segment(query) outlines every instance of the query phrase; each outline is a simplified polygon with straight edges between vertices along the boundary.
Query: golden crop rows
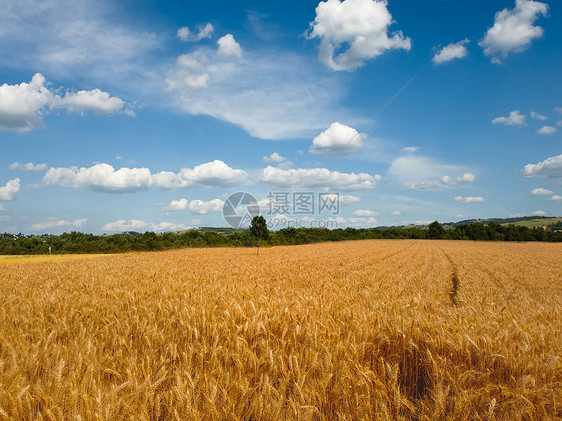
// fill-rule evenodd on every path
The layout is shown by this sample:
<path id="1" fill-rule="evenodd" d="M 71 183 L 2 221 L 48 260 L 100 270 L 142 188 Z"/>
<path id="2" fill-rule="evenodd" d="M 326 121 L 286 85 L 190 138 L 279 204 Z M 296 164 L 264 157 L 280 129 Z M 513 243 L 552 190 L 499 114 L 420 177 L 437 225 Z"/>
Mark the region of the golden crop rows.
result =
<path id="1" fill-rule="evenodd" d="M 0 265 L 0 419 L 101 420 L 123 419 L 134 420 L 227 420 L 494 419 L 562 419 L 562 363 L 560 359 L 562 339 L 562 244 L 530 244 L 400 240 L 374 240 L 259 249 L 196 249 L 117 255 L 88 259 Z"/>

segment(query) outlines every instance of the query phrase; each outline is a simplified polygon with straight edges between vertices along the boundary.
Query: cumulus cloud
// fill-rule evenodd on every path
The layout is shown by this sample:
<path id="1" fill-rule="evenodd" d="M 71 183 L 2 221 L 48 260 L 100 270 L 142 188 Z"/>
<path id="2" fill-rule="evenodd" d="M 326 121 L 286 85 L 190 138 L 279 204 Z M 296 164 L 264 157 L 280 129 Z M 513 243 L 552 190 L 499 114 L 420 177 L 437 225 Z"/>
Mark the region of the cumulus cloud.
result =
<path id="1" fill-rule="evenodd" d="M 467 54 L 467 50 L 466 46 L 470 41 L 467 39 L 465 39 L 456 43 L 451 43 L 444 47 L 439 50 L 434 56 L 432 60 L 434 64 L 438 65 L 457 59 L 464 58 Z"/>
<path id="2" fill-rule="evenodd" d="M 279 153 L 275 152 L 268 156 L 264 156 L 263 158 L 263 162 L 270 164 L 277 164 L 278 167 L 283 169 L 290 168 L 293 164 L 288 158 L 281 156 Z"/>
<path id="3" fill-rule="evenodd" d="M 236 185 L 242 182 L 247 178 L 247 174 L 243 170 L 231 168 L 221 160 L 214 161 L 198 165 L 193 168 L 183 168 L 177 173 L 163 171 L 153 175 L 154 184 L 159 187 L 167 189 L 180 188 L 205 187 L 228 187 Z"/>
<path id="4" fill-rule="evenodd" d="M 410 146 L 408 147 L 404 147 L 402 150 L 402 152 L 409 153 L 413 153 L 419 150 L 421 148 L 418 146 Z"/>
<path id="5" fill-rule="evenodd" d="M 411 39 L 404 36 L 400 30 L 389 34 L 388 30 L 393 22 L 392 16 L 387 8 L 388 2 L 384 0 L 328 0 L 318 3 L 315 20 L 310 25 L 310 30 L 307 35 L 309 39 L 320 38 L 319 55 L 320 61 L 334 70 L 343 70 L 352 71 L 364 65 L 366 61 L 381 55 L 387 50 L 396 49 L 411 50 Z M 343 46 L 349 46 L 345 50 L 337 53 Z"/>
<path id="6" fill-rule="evenodd" d="M 546 16 L 548 11 L 548 5 L 541 2 L 529 0 L 516 0 L 514 9 L 505 9 L 496 13 L 493 27 L 488 29 L 484 37 L 478 44 L 484 49 L 484 55 L 492 57 L 492 62 L 499 63 L 510 53 L 523 51 L 528 48 L 534 39 L 542 37 L 544 31 L 542 27 L 533 25 L 541 15 Z"/>
<path id="7" fill-rule="evenodd" d="M 233 60 L 219 55 L 219 51 L 207 47 L 197 46 L 187 53 L 179 56 L 174 67 L 168 73 L 166 79 L 166 89 L 187 112 L 194 115 L 208 115 L 240 126 L 252 136 L 265 139 L 282 139 L 312 136 L 329 125 L 337 112 L 340 116 L 342 111 L 336 107 L 336 102 L 343 94 L 343 84 L 332 75 L 320 74 L 317 63 L 311 61 L 305 56 L 275 49 L 246 51 L 241 57 Z M 227 38 L 220 42 L 227 48 L 229 42 Z"/>
<path id="8" fill-rule="evenodd" d="M 550 199 L 550 200 L 555 201 L 562 201 L 562 196 L 560 195 L 553 195 Z"/>
<path id="9" fill-rule="evenodd" d="M 352 213 L 355 215 L 359 217 L 372 217 L 377 215 L 377 212 L 375 212 L 371 210 L 356 210 Z"/>
<path id="10" fill-rule="evenodd" d="M 105 163 L 101 163 L 90 167 L 85 167 L 79 168 L 75 166 L 67 168 L 63 167 L 55 168 L 50 168 L 44 176 L 42 182 L 43 186 L 58 186 L 70 188 L 76 188 L 107 192 L 130 192 L 148 189 L 153 183 L 152 176 L 148 168 L 129 168 L 125 167 L 115 170 L 113 166 Z"/>
<path id="11" fill-rule="evenodd" d="M 205 25 L 200 27 L 197 33 L 192 33 L 188 26 L 181 27 L 178 29 L 176 34 L 179 39 L 186 42 L 191 41 L 195 41 L 193 42 L 199 41 L 206 38 L 211 38 L 214 31 L 214 27 L 210 22 Z"/>
<path id="12" fill-rule="evenodd" d="M 450 186 L 455 186 L 462 185 L 467 183 L 471 183 L 475 181 L 475 176 L 470 173 L 466 173 L 461 176 L 453 177 L 446 175 L 441 178 L 441 182 L 445 185 Z"/>
<path id="13" fill-rule="evenodd" d="M 562 184 L 562 154 L 556 156 L 550 157 L 541 162 L 534 164 L 528 164 L 522 169 L 522 173 L 524 177 L 529 178 L 544 178 L 555 183 Z"/>
<path id="14" fill-rule="evenodd" d="M 83 90 L 73 93 L 67 92 L 61 102 L 62 105 L 66 107 L 68 111 L 82 114 L 86 111 L 91 111 L 97 114 L 111 114 L 123 111 L 127 114 L 134 115 L 133 111 L 128 108 L 124 110 L 125 102 L 121 99 L 117 97 L 111 97 L 109 93 L 101 91 L 100 88 L 88 91 Z"/>
<path id="15" fill-rule="evenodd" d="M 240 58 L 242 55 L 242 49 L 240 45 L 234 38 L 232 34 L 227 34 L 217 40 L 217 44 L 219 45 L 217 53 L 219 56 L 226 57 L 235 57 Z"/>
<path id="16" fill-rule="evenodd" d="M 7 182 L 6 185 L 0 187 L 0 200 L 7 201 L 14 200 L 15 196 L 20 190 L 20 185 L 21 181 L 18 177 Z"/>
<path id="17" fill-rule="evenodd" d="M 538 113 L 534 112 L 536 111 L 531 111 L 530 114 L 531 118 L 543 121 L 547 119 L 547 117 Z"/>
<path id="18" fill-rule="evenodd" d="M 327 201 L 329 201 L 333 203 L 339 202 L 339 206 L 346 205 L 360 202 L 361 200 L 358 196 L 350 195 L 335 193 L 324 193 L 323 195 L 323 199 Z"/>
<path id="19" fill-rule="evenodd" d="M 96 89 L 89 91 L 67 92 L 63 98 L 47 87 L 45 77 L 37 72 L 29 83 L 22 83 L 13 85 L 3 84 L 0 88 L 0 131 L 7 131 L 26 132 L 43 125 L 42 117 L 45 113 L 55 108 L 64 108 L 71 112 L 93 111 L 102 114 L 108 114 L 120 112 L 131 114 L 132 110 L 126 109 L 124 101 L 117 97 L 112 97 L 106 92 Z"/>
<path id="20" fill-rule="evenodd" d="M 14 162 L 8 167 L 13 170 L 29 171 L 33 171 L 37 172 L 44 171 L 47 169 L 47 164 L 44 163 L 40 164 L 34 164 L 30 162 L 23 164 L 18 163 L 20 162 Z"/>
<path id="21" fill-rule="evenodd" d="M 401 215 L 401 211 L 392 211 L 390 214 L 390 216 L 397 216 Z"/>
<path id="22" fill-rule="evenodd" d="M 457 196 L 453 199 L 457 202 L 463 203 L 466 204 L 476 203 L 480 203 L 484 201 L 484 198 L 482 197 L 475 197 L 469 196 L 465 197 Z"/>
<path id="23" fill-rule="evenodd" d="M 189 208 L 191 212 L 197 214 L 202 215 L 210 213 L 221 212 L 224 205 L 224 201 L 217 199 L 213 199 L 213 200 L 206 202 L 199 200 L 192 200 L 189 204 Z"/>
<path id="24" fill-rule="evenodd" d="M 331 171 L 325 168 L 297 169 L 282 169 L 269 166 L 262 171 L 260 178 L 261 182 L 280 188 L 292 188 L 327 189 L 345 191 L 361 190 L 374 188 L 377 181 L 381 179 L 380 175 L 372 175 L 364 173 L 342 173 L 338 171 Z"/>
<path id="25" fill-rule="evenodd" d="M 410 154 L 398 158 L 393 161 L 387 173 L 399 182 L 406 188 L 410 190 L 428 190 L 449 187 L 455 187 L 474 182 L 476 177 L 467 171 L 462 167 L 454 165 L 443 164 L 429 157 L 419 156 Z M 452 173 L 461 173 L 457 176 L 448 176 Z"/>
<path id="26" fill-rule="evenodd" d="M 188 209 L 187 208 L 189 202 L 187 199 L 183 198 L 182 199 L 176 200 L 171 201 L 168 205 L 163 208 L 163 210 L 170 211 L 176 211 Z"/>
<path id="27" fill-rule="evenodd" d="M 547 214 L 547 212 L 542 210 L 535 210 L 537 211 L 533 211 L 532 214 L 534 216 L 546 216 Z"/>
<path id="28" fill-rule="evenodd" d="M 280 163 L 285 161 L 288 159 L 275 152 L 268 157 L 269 156 L 264 156 L 262 160 L 266 163 Z"/>
<path id="29" fill-rule="evenodd" d="M 553 194 L 553 192 L 549 190 L 542 188 L 536 188 L 531 191 L 532 196 L 533 195 L 549 195 Z"/>
<path id="30" fill-rule="evenodd" d="M 544 126 L 538 130 L 538 133 L 544 135 L 550 135 L 556 132 L 556 128 L 551 126 Z"/>
<path id="31" fill-rule="evenodd" d="M 493 119 L 492 122 L 494 124 L 503 124 L 512 126 L 515 125 L 521 125 L 525 123 L 525 115 L 520 114 L 518 110 L 515 110 L 510 112 L 509 116 L 505 117 L 498 117 Z"/>
<path id="32" fill-rule="evenodd" d="M 367 134 L 360 134 L 355 128 L 335 122 L 328 128 L 313 139 L 313 143 L 310 149 L 310 153 L 317 155 L 350 154 L 354 152 L 358 149 L 363 146 L 363 141 L 367 138 Z"/>
<path id="33" fill-rule="evenodd" d="M 57 230 L 65 228 L 74 228 L 74 229 L 83 227 L 87 223 L 88 219 L 84 218 L 70 221 L 66 220 L 56 220 L 55 218 L 51 218 L 44 221 L 31 225 L 27 230 L 36 232 L 40 231 L 49 230 L 56 228 Z"/>
<path id="34" fill-rule="evenodd" d="M 246 177 L 246 173 L 241 170 L 231 168 L 219 159 L 215 161 L 199 165 L 193 168 L 183 168 L 177 173 L 165 171 L 152 174 L 148 168 L 130 168 L 124 167 L 117 170 L 111 165 L 104 163 L 97 164 L 91 167 L 70 167 L 50 168 L 44 176 L 42 182 L 42 186 L 56 186 L 85 189 L 97 191 L 118 193 L 131 192 L 147 189 L 152 186 L 168 189 L 197 187 L 232 186 L 242 182 Z"/>
<path id="35" fill-rule="evenodd" d="M 123 219 L 105 224 L 102 228 L 103 231 L 108 232 L 142 231 L 164 232 L 165 231 L 181 231 L 191 229 L 201 224 L 203 222 L 199 219 L 191 221 L 189 225 L 185 224 L 178 224 L 169 222 L 151 223 L 140 220 L 121 220 Z"/>

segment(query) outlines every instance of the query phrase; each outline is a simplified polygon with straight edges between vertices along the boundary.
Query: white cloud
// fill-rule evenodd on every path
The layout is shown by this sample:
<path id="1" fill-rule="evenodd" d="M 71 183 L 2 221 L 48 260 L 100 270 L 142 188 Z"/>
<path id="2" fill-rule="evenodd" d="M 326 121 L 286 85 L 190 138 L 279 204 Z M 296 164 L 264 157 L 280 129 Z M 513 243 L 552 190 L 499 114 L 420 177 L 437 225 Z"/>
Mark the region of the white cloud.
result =
<path id="1" fill-rule="evenodd" d="M 47 169 L 47 164 L 44 163 L 40 164 L 34 164 L 30 162 L 29 163 L 21 164 L 18 162 L 14 162 L 8 167 L 13 170 L 29 171 L 33 171 L 37 172 L 44 171 Z"/>
<path id="2" fill-rule="evenodd" d="M 188 209 L 187 208 L 189 202 L 187 199 L 183 198 L 182 199 L 176 200 L 171 201 L 168 205 L 163 208 L 163 210 L 170 211 L 176 211 Z"/>
<path id="3" fill-rule="evenodd" d="M 532 196 L 533 195 L 549 195 L 553 194 L 553 192 L 549 190 L 542 188 L 536 188 L 531 191 Z"/>
<path id="4" fill-rule="evenodd" d="M 508 117 L 498 117 L 493 119 L 492 122 L 494 124 L 503 124 L 512 126 L 513 125 L 521 125 L 525 123 L 525 115 L 521 115 L 518 110 L 514 110 L 516 111 L 511 111 Z"/>
<path id="5" fill-rule="evenodd" d="M 352 213 L 355 215 L 359 217 L 372 217 L 377 215 L 378 213 L 371 210 L 356 210 Z"/>
<path id="6" fill-rule="evenodd" d="M 6 185 L 0 187 L 0 200 L 7 201 L 14 200 L 15 196 L 20 190 L 20 183 L 21 181 L 18 177 L 7 182 Z"/>
<path id="7" fill-rule="evenodd" d="M 547 214 L 547 212 L 542 210 L 535 210 L 537 211 L 533 211 L 532 214 L 534 216 L 546 216 Z"/>
<path id="8" fill-rule="evenodd" d="M 319 72 L 318 63 L 312 62 L 305 56 L 269 48 L 268 50 L 245 51 L 242 57 L 235 60 L 226 60 L 220 57 L 215 49 L 198 46 L 188 53 L 178 57 L 175 67 L 168 72 L 166 79 L 166 88 L 187 113 L 194 115 L 208 115 L 240 126 L 252 136 L 265 139 L 282 139 L 312 136 L 332 123 L 336 114 L 342 115 L 341 108 L 336 107 L 336 102 L 343 94 L 343 83 L 332 75 L 326 75 Z"/>
<path id="9" fill-rule="evenodd" d="M 36 232 L 46 230 L 51 230 L 54 228 L 60 229 L 63 228 L 80 228 L 84 226 L 88 220 L 87 218 L 84 218 L 71 221 L 65 220 L 56 220 L 55 218 L 51 218 L 44 221 L 31 225 L 27 230 Z"/>
<path id="10" fill-rule="evenodd" d="M 69 111 L 85 112 L 89 110 L 98 113 L 108 114 L 122 111 L 130 115 L 132 111 L 124 108 L 125 102 L 117 97 L 112 97 L 106 92 L 96 89 L 89 91 L 80 91 L 76 93 L 67 92 L 63 98 L 47 88 L 45 77 L 38 72 L 32 78 L 31 82 L 12 85 L 4 84 L 0 87 L 0 131 L 8 131 L 24 132 L 29 131 L 43 124 L 42 117 L 45 113 L 55 108 L 65 108 Z"/>
<path id="11" fill-rule="evenodd" d="M 393 21 L 392 16 L 387 8 L 387 0 L 345 0 L 341 2 L 337 0 L 328 0 L 318 3 L 315 20 L 310 25 L 310 30 L 307 35 L 309 39 L 319 38 L 321 42 L 319 48 L 319 57 L 320 61 L 334 70 L 344 70 L 351 71 L 364 65 L 366 60 L 372 59 L 391 49 L 400 49 L 411 50 L 411 39 L 403 35 L 401 31 L 394 32 L 389 35 L 388 30 Z M 346 50 L 333 55 L 341 49 L 342 45 L 350 45 Z"/>
<path id="12" fill-rule="evenodd" d="M 338 171 L 331 171 L 325 168 L 297 169 L 282 169 L 269 166 L 262 171 L 260 178 L 262 182 L 276 187 L 285 188 L 313 188 L 347 191 L 370 189 L 374 188 L 376 183 L 381 177 L 378 175 L 371 175 L 364 173 L 342 173 Z"/>
<path id="13" fill-rule="evenodd" d="M 111 97 L 109 93 L 101 91 L 100 88 L 88 91 L 83 90 L 73 93 L 67 92 L 61 102 L 70 112 L 77 112 L 82 114 L 86 111 L 91 111 L 97 114 L 111 114 L 123 111 L 127 114 L 134 115 L 134 113 L 129 109 L 123 110 L 125 105 L 124 101 L 117 97 Z"/>
<path id="14" fill-rule="evenodd" d="M 541 162 L 534 164 L 527 164 L 522 170 L 522 174 L 527 178 L 544 178 L 562 185 L 562 154 L 556 156 L 550 157 Z"/>
<path id="15" fill-rule="evenodd" d="M 243 170 L 231 168 L 221 160 L 214 161 L 198 165 L 192 169 L 188 168 L 183 168 L 177 173 L 163 171 L 153 175 L 154 184 L 159 187 L 168 189 L 179 188 L 204 187 L 213 187 L 217 186 L 224 187 L 228 187 L 236 185 L 242 182 L 247 178 L 247 174 Z"/>
<path id="16" fill-rule="evenodd" d="M 286 169 L 292 167 L 293 163 L 287 158 L 282 156 L 279 153 L 275 152 L 268 157 L 269 156 L 264 156 L 263 158 L 263 162 L 270 164 L 276 164 L 280 168 Z"/>
<path id="17" fill-rule="evenodd" d="M 340 194 L 339 197 L 339 201 L 340 205 L 345 205 L 360 202 L 361 199 L 359 197 L 352 195 L 348 195 Z"/>
<path id="18" fill-rule="evenodd" d="M 419 150 L 421 148 L 418 146 L 410 146 L 408 147 L 404 147 L 402 150 L 402 152 L 409 153 L 413 153 Z"/>
<path id="19" fill-rule="evenodd" d="M 538 130 L 538 133 L 541 134 L 546 135 L 550 135 L 556 132 L 556 128 L 551 126 L 544 126 Z"/>
<path id="20" fill-rule="evenodd" d="M 88 168 L 85 167 L 79 168 L 75 166 L 67 168 L 63 167 L 55 168 L 50 168 L 44 176 L 42 182 L 43 186 L 58 186 L 72 188 L 88 189 L 96 191 L 111 192 L 121 193 L 122 192 L 130 192 L 147 189 L 151 186 L 153 182 L 149 168 L 129 168 L 123 167 L 116 171 L 113 166 L 105 163 L 100 163 Z"/>
<path id="21" fill-rule="evenodd" d="M 129 86 L 138 89 L 137 82 L 143 78 L 139 71 L 139 65 L 146 59 L 146 55 L 157 47 L 158 41 L 155 35 L 147 31 L 145 24 L 137 27 L 123 25 L 126 20 L 119 18 L 124 15 L 123 5 L 103 0 L 61 0 L 55 1 L 23 0 L 19 3 L 3 2 L 0 17 L 0 54 L 5 60 L 9 58 L 10 67 L 25 70 L 38 68 L 59 79 L 74 77 L 81 77 L 91 82 L 103 82 L 115 87 Z"/>
<path id="22" fill-rule="evenodd" d="M 121 220 L 123 219 L 105 224 L 102 228 L 103 231 L 108 232 L 141 231 L 151 231 L 155 232 L 174 231 L 181 231 L 193 228 L 201 224 L 203 222 L 199 219 L 191 221 L 189 225 L 183 224 L 177 224 L 169 222 L 150 223 L 140 220 Z"/>
<path id="23" fill-rule="evenodd" d="M 97 191 L 120 193 L 145 190 L 154 185 L 166 189 L 197 187 L 232 186 L 242 182 L 246 177 L 246 173 L 241 170 L 233 169 L 220 160 L 199 165 L 193 168 L 183 168 L 178 173 L 163 171 L 152 175 L 148 168 L 130 168 L 124 167 L 117 170 L 109 164 L 102 163 L 86 168 L 70 167 L 50 168 L 42 179 L 42 186 L 56 186 L 86 189 Z"/>
<path id="24" fill-rule="evenodd" d="M 482 197 L 473 197 L 469 196 L 465 197 L 458 196 L 453 199 L 457 202 L 458 202 L 466 204 L 476 203 L 480 203 L 484 201 L 484 198 Z"/>
<path id="25" fill-rule="evenodd" d="M 557 201 L 562 201 L 562 196 L 560 195 L 554 195 L 548 200 Z"/>
<path id="26" fill-rule="evenodd" d="M 467 183 L 471 183 L 475 181 L 475 176 L 470 173 L 466 173 L 461 176 L 458 176 L 453 178 L 447 175 L 446 175 L 441 178 L 441 182 L 445 185 L 451 186 L 455 186 L 462 185 Z"/>
<path id="27" fill-rule="evenodd" d="M 179 39 L 183 41 L 195 41 L 193 42 L 199 41 L 205 38 L 211 38 L 214 31 L 214 27 L 211 23 L 207 23 L 205 26 L 201 26 L 196 34 L 191 31 L 187 25 L 178 29 L 176 34 Z"/>
<path id="28" fill-rule="evenodd" d="M 287 160 L 288 159 L 284 157 L 279 154 L 280 153 L 274 152 L 269 157 L 265 156 L 263 158 L 263 162 L 268 163 L 281 163 Z"/>
<path id="29" fill-rule="evenodd" d="M 358 149 L 363 146 L 363 141 L 367 138 L 367 134 L 360 134 L 355 128 L 335 122 L 328 128 L 313 139 L 313 143 L 310 149 L 310 153 L 317 155 L 350 154 L 354 152 Z"/>
<path id="30" fill-rule="evenodd" d="M 438 65 L 456 59 L 464 58 L 467 54 L 467 50 L 466 46 L 470 41 L 467 39 L 465 39 L 456 43 L 451 43 L 439 50 L 434 56 L 432 60 L 434 64 Z"/>
<path id="31" fill-rule="evenodd" d="M 443 164 L 429 157 L 418 156 L 409 154 L 398 158 L 393 161 L 388 171 L 389 175 L 397 180 L 406 188 L 412 190 L 422 190 L 437 189 L 447 187 L 455 187 L 476 181 L 474 175 L 465 171 L 463 167 L 452 165 Z M 460 175 L 452 177 L 447 173 L 461 173 Z"/>
<path id="32" fill-rule="evenodd" d="M 344 223 L 348 222 L 347 223 L 354 226 L 366 227 L 367 226 L 373 226 L 377 224 L 378 223 L 375 217 L 350 217 L 348 218 L 344 218 L 343 224 Z"/>
<path id="33" fill-rule="evenodd" d="M 534 112 L 536 111 L 531 111 L 530 114 L 531 118 L 543 121 L 547 119 L 547 117 L 538 113 Z"/>
<path id="34" fill-rule="evenodd" d="M 213 199 L 213 200 L 206 202 L 199 200 L 192 200 L 189 204 L 189 208 L 191 212 L 197 214 L 202 215 L 210 213 L 221 212 L 224 205 L 224 201 L 217 199 Z"/>
<path id="35" fill-rule="evenodd" d="M 397 216 L 401 215 L 401 212 L 399 211 L 392 211 L 390 214 L 390 216 Z"/>
<path id="36" fill-rule="evenodd" d="M 240 45 L 234 38 L 232 34 L 227 34 L 217 40 L 217 44 L 219 45 L 217 53 L 219 56 L 226 57 L 235 57 L 240 58 L 242 55 L 242 49 Z"/>
<path id="37" fill-rule="evenodd" d="M 527 0 L 516 0 L 514 9 L 505 9 L 496 13 L 493 27 L 488 29 L 484 37 L 478 44 L 484 49 L 484 54 L 492 57 L 492 62 L 499 63 L 511 52 L 519 52 L 523 51 L 529 47 L 533 39 L 542 37 L 544 31 L 542 27 L 533 25 L 540 15 L 546 16 L 548 11 L 548 5 L 537 1 Z"/>
<path id="38" fill-rule="evenodd" d="M 41 113 L 48 108 L 52 108 L 57 98 L 45 85 L 45 78 L 39 72 L 33 76 L 31 82 L 13 85 L 3 84 L 0 88 L 0 131 L 10 130 L 22 132 L 31 130 L 36 127 L 42 125 Z"/>
<path id="39" fill-rule="evenodd" d="M 333 202 L 335 201 L 339 201 L 339 205 L 341 206 L 360 202 L 361 200 L 358 196 L 341 194 L 335 193 L 324 193 L 323 195 L 323 199 L 328 200 Z"/>

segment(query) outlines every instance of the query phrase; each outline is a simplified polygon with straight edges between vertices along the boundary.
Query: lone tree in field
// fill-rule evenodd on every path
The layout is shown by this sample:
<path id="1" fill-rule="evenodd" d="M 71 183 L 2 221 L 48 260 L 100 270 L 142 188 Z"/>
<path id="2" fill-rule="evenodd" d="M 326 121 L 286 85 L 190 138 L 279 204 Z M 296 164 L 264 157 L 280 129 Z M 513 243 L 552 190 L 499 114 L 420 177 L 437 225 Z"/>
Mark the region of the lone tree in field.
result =
<path id="1" fill-rule="evenodd" d="M 269 231 L 267 227 L 267 223 L 265 218 L 260 215 L 254 217 L 251 222 L 250 228 L 250 232 L 252 236 L 259 240 L 267 240 L 269 237 Z"/>
<path id="2" fill-rule="evenodd" d="M 429 226 L 429 232 L 428 234 L 430 239 L 441 239 L 443 238 L 445 233 L 445 229 L 443 227 L 438 221 L 433 221 Z"/>

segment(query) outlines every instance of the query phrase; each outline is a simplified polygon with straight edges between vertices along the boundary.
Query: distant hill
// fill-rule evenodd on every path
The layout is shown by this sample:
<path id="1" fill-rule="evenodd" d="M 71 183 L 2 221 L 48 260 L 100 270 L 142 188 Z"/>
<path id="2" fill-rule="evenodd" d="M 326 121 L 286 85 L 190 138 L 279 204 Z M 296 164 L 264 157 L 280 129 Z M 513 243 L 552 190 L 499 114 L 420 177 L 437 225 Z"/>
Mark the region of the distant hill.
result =
<path id="1" fill-rule="evenodd" d="M 455 226 L 463 224 L 477 223 L 481 223 L 485 225 L 493 222 L 502 225 L 507 225 L 511 224 L 531 228 L 536 227 L 553 225 L 562 222 L 562 217 L 550 217 L 528 216 L 522 216 L 524 217 L 500 218 L 476 219 L 463 220 L 458 222 L 445 223 L 444 226 Z"/>

